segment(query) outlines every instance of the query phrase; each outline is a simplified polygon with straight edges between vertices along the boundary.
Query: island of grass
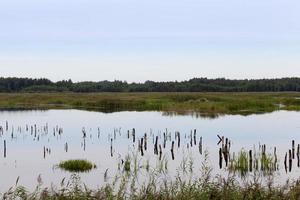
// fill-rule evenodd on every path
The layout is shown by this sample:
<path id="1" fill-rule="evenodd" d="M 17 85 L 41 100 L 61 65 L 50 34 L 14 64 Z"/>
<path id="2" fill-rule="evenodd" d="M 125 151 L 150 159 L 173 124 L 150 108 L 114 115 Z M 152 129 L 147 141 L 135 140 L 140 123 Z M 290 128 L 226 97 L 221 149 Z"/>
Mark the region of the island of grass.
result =
<path id="1" fill-rule="evenodd" d="M 89 161 L 80 159 L 75 159 L 73 160 L 68 160 L 60 162 L 58 166 L 60 167 L 58 168 L 71 172 L 86 172 L 92 170 L 94 168 L 96 168 L 96 165 L 95 165 Z"/>

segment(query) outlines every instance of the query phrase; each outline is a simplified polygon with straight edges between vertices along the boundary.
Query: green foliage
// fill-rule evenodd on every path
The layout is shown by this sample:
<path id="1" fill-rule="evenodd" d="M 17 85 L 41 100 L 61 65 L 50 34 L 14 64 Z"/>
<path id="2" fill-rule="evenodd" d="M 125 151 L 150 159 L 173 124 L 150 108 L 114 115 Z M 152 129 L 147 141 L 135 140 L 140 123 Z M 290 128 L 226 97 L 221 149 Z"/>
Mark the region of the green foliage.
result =
<path id="1" fill-rule="evenodd" d="M 176 82 L 161 82 L 147 81 L 143 83 L 129 83 L 121 81 L 117 81 L 83 82 L 74 83 L 70 80 L 65 80 L 57 82 L 53 82 L 47 79 L 12 78 L 0 78 L 0 92 L 18 92 L 23 91 L 44 92 L 55 91 L 59 92 L 63 91 L 82 92 L 265 92 L 296 91 L 300 91 L 300 78 L 263 79 L 251 80 L 246 79 L 242 80 L 232 80 L 221 78 L 216 79 L 198 78 L 194 78 L 187 81 Z"/>
<path id="2" fill-rule="evenodd" d="M 63 161 L 59 163 L 58 167 L 67 171 L 74 172 L 83 172 L 92 170 L 92 169 L 97 167 L 90 162 L 86 160 L 66 160 L 68 161 Z"/>
<path id="3" fill-rule="evenodd" d="M 59 109 L 63 108 L 68 109 L 72 108 L 105 112 L 126 111 L 134 110 L 139 111 L 164 111 L 165 115 L 180 114 L 190 114 L 194 112 L 201 116 L 210 117 L 215 117 L 221 114 L 240 114 L 244 115 L 256 113 L 272 112 L 278 110 L 300 110 L 300 93 L 73 93 L 66 92 L 62 93 L 0 93 L 0 109 Z"/>
<path id="4" fill-rule="evenodd" d="M 169 180 L 166 175 L 162 180 L 161 173 L 155 173 L 157 169 L 146 174 L 149 180 L 145 182 L 137 182 L 136 176 L 131 176 L 126 171 L 122 171 L 121 174 L 116 175 L 115 180 L 119 180 L 118 184 L 114 181 L 103 186 L 97 189 L 90 189 L 83 183 L 82 183 L 78 174 L 72 174 L 70 180 L 66 181 L 64 178 L 61 182 L 59 186 L 43 188 L 40 182 L 33 192 L 29 192 L 24 187 L 16 185 L 12 187 L 6 192 L 0 195 L 0 198 L 5 199 L 58 200 L 105 199 L 118 200 L 122 199 L 137 200 L 154 200 L 161 199 L 179 200 L 183 199 L 224 200 L 229 200 L 233 199 L 237 200 L 252 199 L 272 199 L 276 200 L 287 199 L 299 199 L 300 193 L 300 181 L 291 182 L 287 181 L 284 185 L 278 186 L 273 181 L 273 175 L 263 181 L 260 176 L 254 174 L 252 178 L 241 180 L 233 174 L 227 177 L 220 175 L 213 177 L 211 174 L 211 168 L 208 164 L 208 154 L 205 150 L 204 160 L 200 168 L 200 174 L 197 178 L 193 172 L 179 173 L 174 181 Z M 240 159 L 244 159 L 244 153 L 240 153 Z M 186 180 L 189 176 L 194 178 Z"/>

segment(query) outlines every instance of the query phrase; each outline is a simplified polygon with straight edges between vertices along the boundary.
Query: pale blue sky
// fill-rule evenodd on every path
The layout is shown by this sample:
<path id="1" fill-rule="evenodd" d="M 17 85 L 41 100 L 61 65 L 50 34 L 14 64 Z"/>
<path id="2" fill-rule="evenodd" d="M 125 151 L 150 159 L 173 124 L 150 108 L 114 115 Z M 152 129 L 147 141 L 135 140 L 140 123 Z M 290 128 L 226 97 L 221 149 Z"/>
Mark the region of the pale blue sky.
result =
<path id="1" fill-rule="evenodd" d="M 256 78 L 267 78 L 293 76 L 300 76 L 300 0 L 142 0 L 14 0 L 0 0 L 0 76 L 37 77 L 46 77 L 55 81 L 70 78 L 75 81 L 90 80 L 126 80 L 130 82 L 134 81 L 157 80 L 182 80 L 197 77 Z"/>

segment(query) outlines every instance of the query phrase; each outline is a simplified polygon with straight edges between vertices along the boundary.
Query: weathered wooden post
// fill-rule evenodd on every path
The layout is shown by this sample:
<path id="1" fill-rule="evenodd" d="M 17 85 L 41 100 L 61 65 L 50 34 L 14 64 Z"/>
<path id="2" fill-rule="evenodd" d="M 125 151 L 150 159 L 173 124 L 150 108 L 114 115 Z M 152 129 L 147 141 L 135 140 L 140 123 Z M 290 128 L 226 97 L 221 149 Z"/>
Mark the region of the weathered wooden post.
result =
<path id="1" fill-rule="evenodd" d="M 167 147 L 166 146 L 167 137 L 166 139 L 166 133 L 164 131 L 163 136 L 163 148 Z"/>
<path id="2" fill-rule="evenodd" d="M 190 137 L 190 146 L 192 149 L 193 145 L 193 137 L 192 132 L 191 130 Z"/>
<path id="3" fill-rule="evenodd" d="M 222 148 L 219 148 L 219 166 L 221 170 L 222 168 L 222 160 L 223 162 L 222 153 Z"/>
<path id="4" fill-rule="evenodd" d="M 180 132 L 178 132 L 178 148 L 180 148 Z"/>
<path id="5" fill-rule="evenodd" d="M 143 149 L 144 138 L 141 138 L 140 147 L 141 155 L 144 156 L 144 147 Z"/>
<path id="6" fill-rule="evenodd" d="M 111 144 L 110 149 L 111 157 L 113 157 L 113 139 L 111 137 Z"/>
<path id="7" fill-rule="evenodd" d="M 160 144 L 159 146 L 159 160 L 161 160 L 162 156 L 162 148 Z"/>
<path id="8" fill-rule="evenodd" d="M 296 141 L 292 140 L 292 159 L 296 158 L 295 157 L 295 142 Z"/>
<path id="9" fill-rule="evenodd" d="M 252 154 L 252 150 L 249 150 L 249 168 L 250 172 L 252 172 L 252 168 L 253 164 L 251 163 L 253 163 Z"/>
<path id="10" fill-rule="evenodd" d="M 173 161 L 175 159 L 174 154 L 174 141 L 172 141 L 172 145 L 171 149 L 172 159 Z"/>
<path id="11" fill-rule="evenodd" d="M 274 165 L 274 169 L 277 170 L 277 166 L 276 168 L 277 164 L 277 160 L 278 162 L 277 155 L 277 151 L 276 153 L 277 150 L 275 146 L 274 148 L 274 158 L 275 156 Z"/>
<path id="12" fill-rule="evenodd" d="M 135 143 L 135 128 L 133 128 L 132 133 L 133 139 L 133 143 Z"/>
<path id="13" fill-rule="evenodd" d="M 291 172 L 292 168 L 292 152 L 293 151 L 289 150 L 289 172 Z"/>
<path id="14" fill-rule="evenodd" d="M 43 157 L 45 160 L 46 154 L 46 149 L 44 145 L 43 152 Z"/>
<path id="15" fill-rule="evenodd" d="M 287 173 L 287 154 L 286 152 L 284 162 L 285 170 Z"/>
<path id="16" fill-rule="evenodd" d="M 144 148 L 146 152 L 147 150 L 147 133 L 145 133 L 144 136 Z"/>
<path id="17" fill-rule="evenodd" d="M 197 143 L 196 140 L 196 129 L 194 129 L 194 143 L 195 147 Z"/>
<path id="18" fill-rule="evenodd" d="M 156 138 L 154 146 L 154 154 L 158 155 L 158 136 L 156 136 Z"/>

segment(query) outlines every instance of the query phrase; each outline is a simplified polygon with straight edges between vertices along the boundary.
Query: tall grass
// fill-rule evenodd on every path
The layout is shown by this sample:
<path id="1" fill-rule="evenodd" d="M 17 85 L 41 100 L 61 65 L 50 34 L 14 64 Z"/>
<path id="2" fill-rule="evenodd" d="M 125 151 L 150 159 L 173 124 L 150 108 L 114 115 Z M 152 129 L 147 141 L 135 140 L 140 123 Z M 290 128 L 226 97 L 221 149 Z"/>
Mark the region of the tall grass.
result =
<path id="1" fill-rule="evenodd" d="M 2 199 L 39 199 L 43 200 L 54 199 L 116 199 L 148 200 L 167 199 L 202 199 L 206 200 L 213 199 L 227 200 L 232 199 L 296 199 L 300 198 L 300 181 L 287 182 L 281 186 L 274 183 L 274 177 L 271 173 L 266 180 L 255 174 L 245 179 L 241 179 L 234 173 L 212 176 L 212 169 L 208 161 L 208 154 L 205 150 L 202 165 L 197 167 L 200 172 L 198 176 L 194 175 L 193 170 L 186 170 L 185 173 L 177 173 L 176 179 L 169 179 L 168 176 L 161 176 L 157 169 L 149 170 L 146 181 L 141 181 L 132 173 L 122 170 L 116 176 L 113 182 L 102 186 L 97 189 L 89 189 L 80 179 L 78 175 L 73 174 L 69 181 L 63 180 L 55 187 L 43 188 L 41 179 L 39 178 L 35 191 L 29 192 L 23 187 L 17 184 L 8 191 L 2 194 Z M 244 166 L 246 161 L 244 152 L 241 152 L 239 165 Z M 186 158 L 186 164 L 193 166 Z M 138 171 L 143 168 L 138 167 Z M 133 159 L 128 159 L 129 162 Z"/>
<path id="2" fill-rule="evenodd" d="M 0 109 L 44 109 L 57 108 L 61 109 L 70 108 L 110 112 L 126 110 L 136 110 L 143 111 L 147 110 L 172 111 L 179 113 L 199 112 L 207 116 L 215 116 L 212 114 L 249 114 L 254 113 L 269 112 L 277 110 L 300 110 L 300 93 L 86 93 L 28 93 L 6 94 L 1 93 L 0 96 Z"/>

